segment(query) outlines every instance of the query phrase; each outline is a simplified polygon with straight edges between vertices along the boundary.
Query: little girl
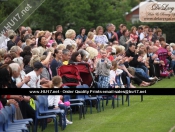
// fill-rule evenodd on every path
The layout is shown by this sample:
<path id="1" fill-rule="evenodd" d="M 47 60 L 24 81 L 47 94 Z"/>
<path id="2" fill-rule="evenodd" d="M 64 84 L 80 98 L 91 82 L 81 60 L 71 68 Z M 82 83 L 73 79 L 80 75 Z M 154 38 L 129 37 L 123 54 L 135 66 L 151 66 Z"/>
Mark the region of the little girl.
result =
<path id="1" fill-rule="evenodd" d="M 119 87 L 117 85 L 117 81 L 116 83 L 115 77 L 119 75 L 123 72 L 122 70 L 117 68 L 117 62 L 116 61 L 112 61 L 112 67 L 110 71 L 110 84 L 112 87 L 115 82 L 115 88 Z M 122 81 L 120 77 L 120 81 L 122 85 Z"/>
<path id="2" fill-rule="evenodd" d="M 48 98 L 48 109 L 58 109 L 59 108 L 64 110 L 65 112 L 65 116 L 67 112 L 67 106 L 63 104 L 65 103 L 60 103 L 61 100 L 60 99 L 61 95 L 49 95 Z M 62 78 L 60 76 L 56 76 L 52 78 L 52 83 L 51 88 L 60 88 L 62 85 Z M 74 122 L 72 122 L 67 119 L 66 120 L 66 126 L 67 124 L 71 124 Z"/>

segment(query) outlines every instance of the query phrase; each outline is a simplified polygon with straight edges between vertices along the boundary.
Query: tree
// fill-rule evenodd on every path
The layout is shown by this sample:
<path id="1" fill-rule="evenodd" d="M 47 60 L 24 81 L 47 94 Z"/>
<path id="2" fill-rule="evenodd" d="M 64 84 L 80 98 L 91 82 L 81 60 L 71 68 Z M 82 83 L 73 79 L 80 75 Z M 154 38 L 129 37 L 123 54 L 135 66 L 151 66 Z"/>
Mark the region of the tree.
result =
<path id="1" fill-rule="evenodd" d="M 106 1 L 102 0 L 73 0 L 60 0 L 56 1 L 52 0 L 46 0 L 40 8 L 31 16 L 30 21 L 34 21 L 38 23 L 37 26 L 43 29 L 55 30 L 55 26 L 59 24 L 63 25 L 65 28 L 72 28 L 76 30 L 77 31 L 79 31 L 80 27 L 84 26 L 87 30 L 93 27 L 95 28 L 99 25 L 105 26 L 107 23 L 111 22 L 117 25 L 117 26 L 121 23 L 126 23 L 124 16 L 124 13 L 130 9 L 129 5 L 127 1 L 122 1 L 110 0 Z M 69 23 L 69 27 L 67 26 Z M 53 5 L 54 2 L 54 7 Z"/>
<path id="2" fill-rule="evenodd" d="M 48 30 L 52 31 L 55 30 L 56 25 L 61 24 L 65 29 L 70 28 L 72 28 L 79 32 L 80 27 L 84 27 L 88 30 L 91 28 L 95 28 L 99 25 L 104 26 L 108 23 L 114 23 L 118 28 L 118 25 L 122 23 L 126 23 L 124 16 L 124 13 L 128 11 L 131 8 L 128 1 L 131 1 L 129 0 L 109 0 L 107 1 L 101 0 L 56 0 L 58 1 L 53 0 L 45 0 L 45 2 L 25 21 L 23 25 L 26 26 L 30 26 L 34 29 L 38 28 L 44 30 Z M 12 0 L 9 2 L 7 1 L 5 5 L 0 5 L 3 7 L 9 5 L 8 10 L 3 10 L 2 15 L 1 21 L 18 5 L 22 0 Z"/>

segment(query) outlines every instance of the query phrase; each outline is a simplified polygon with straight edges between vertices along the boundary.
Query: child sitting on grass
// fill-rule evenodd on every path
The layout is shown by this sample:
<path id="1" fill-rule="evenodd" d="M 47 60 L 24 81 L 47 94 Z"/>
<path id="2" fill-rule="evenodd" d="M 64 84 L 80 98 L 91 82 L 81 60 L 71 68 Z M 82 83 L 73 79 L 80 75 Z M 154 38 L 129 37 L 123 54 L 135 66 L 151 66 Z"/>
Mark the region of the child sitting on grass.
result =
<path id="1" fill-rule="evenodd" d="M 99 76 L 98 81 L 101 86 L 99 87 L 104 88 L 108 88 L 109 81 L 110 69 L 112 65 L 111 66 L 111 62 L 107 57 L 107 53 L 105 49 L 101 49 L 100 51 L 101 57 L 97 63 L 97 65 L 95 73 L 96 76 Z"/>
<path id="2" fill-rule="evenodd" d="M 61 95 L 49 95 L 48 98 L 48 109 L 59 109 L 59 108 L 64 110 L 65 111 L 65 115 L 67 115 L 67 107 L 64 103 L 60 103 L 59 104 Z M 52 83 L 51 88 L 60 88 L 62 85 L 62 78 L 60 76 L 56 76 L 52 78 Z M 71 124 L 74 122 L 69 121 L 66 117 L 66 126 L 67 124 Z M 61 120 L 61 116 L 59 119 Z"/>

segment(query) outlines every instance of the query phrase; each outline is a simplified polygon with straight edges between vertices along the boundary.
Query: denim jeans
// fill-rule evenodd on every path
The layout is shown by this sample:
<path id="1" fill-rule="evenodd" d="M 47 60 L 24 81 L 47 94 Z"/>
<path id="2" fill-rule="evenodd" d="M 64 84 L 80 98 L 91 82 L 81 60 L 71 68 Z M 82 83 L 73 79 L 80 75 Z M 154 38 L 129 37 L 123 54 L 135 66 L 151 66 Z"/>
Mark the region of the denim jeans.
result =
<path id="1" fill-rule="evenodd" d="M 99 87 L 104 88 L 108 88 L 109 86 L 109 76 L 103 76 L 99 75 L 99 81 L 97 82 L 99 82 L 101 86 Z"/>
<path id="2" fill-rule="evenodd" d="M 147 75 L 146 72 L 141 68 L 135 68 L 135 72 L 136 74 L 140 74 L 142 76 L 147 79 L 149 79 L 148 73 Z"/>
<path id="3" fill-rule="evenodd" d="M 146 66 L 142 65 L 137 68 L 139 68 L 143 69 L 146 74 L 148 75 L 148 68 Z"/>
<path id="4" fill-rule="evenodd" d="M 175 61 L 171 61 L 171 67 L 173 70 L 175 74 Z"/>

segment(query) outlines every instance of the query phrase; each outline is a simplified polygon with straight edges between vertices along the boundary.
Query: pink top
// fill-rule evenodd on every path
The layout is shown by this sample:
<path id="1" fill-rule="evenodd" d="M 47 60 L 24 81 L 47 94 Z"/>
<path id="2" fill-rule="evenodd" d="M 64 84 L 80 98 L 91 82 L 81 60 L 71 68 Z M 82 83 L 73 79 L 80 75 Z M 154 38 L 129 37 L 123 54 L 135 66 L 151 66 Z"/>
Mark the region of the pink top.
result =
<path id="1" fill-rule="evenodd" d="M 136 34 L 130 34 L 130 38 L 131 38 L 134 40 L 131 42 L 136 43 L 137 43 L 138 35 Z"/>

